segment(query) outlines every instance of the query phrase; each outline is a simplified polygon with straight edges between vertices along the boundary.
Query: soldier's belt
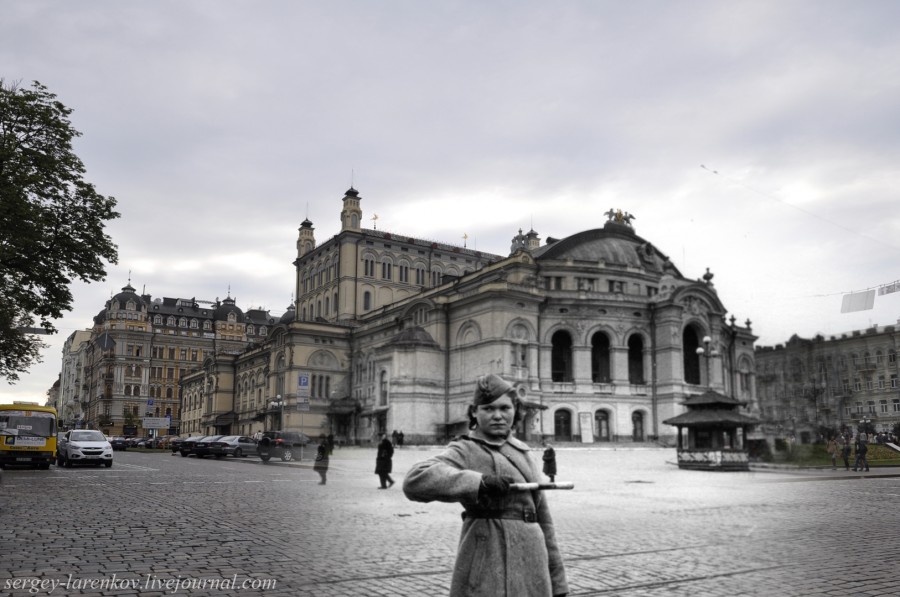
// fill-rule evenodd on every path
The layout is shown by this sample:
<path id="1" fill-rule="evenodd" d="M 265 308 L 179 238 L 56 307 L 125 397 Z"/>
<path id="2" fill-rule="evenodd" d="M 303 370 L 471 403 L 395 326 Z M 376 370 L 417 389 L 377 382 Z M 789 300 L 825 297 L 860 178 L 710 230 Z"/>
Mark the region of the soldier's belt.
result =
<path id="1" fill-rule="evenodd" d="M 463 511 L 462 516 L 463 520 L 470 519 L 502 519 L 523 521 L 529 523 L 537 523 L 537 517 L 536 512 L 532 510 L 503 510 L 499 511 Z"/>

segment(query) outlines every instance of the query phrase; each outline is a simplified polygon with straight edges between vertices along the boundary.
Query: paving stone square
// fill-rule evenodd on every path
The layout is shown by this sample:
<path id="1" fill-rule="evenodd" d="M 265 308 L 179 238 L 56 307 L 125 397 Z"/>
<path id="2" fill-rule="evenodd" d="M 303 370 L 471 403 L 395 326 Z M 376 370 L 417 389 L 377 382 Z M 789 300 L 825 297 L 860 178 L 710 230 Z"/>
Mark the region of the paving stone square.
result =
<path id="1" fill-rule="evenodd" d="M 308 454 L 300 462 L 263 464 L 255 458 L 198 460 L 161 453 L 118 452 L 113 469 L 5 470 L 0 498 L 0 595 L 185 595 L 446 596 L 461 524 L 459 505 L 409 502 L 400 490 L 403 474 L 414 462 L 439 452 L 439 448 L 402 447 L 394 455 L 394 488 L 379 491 L 372 448 L 335 449 L 326 486 L 319 485 Z M 573 596 L 888 595 L 898 594 L 892 568 L 898 557 L 896 500 L 900 491 L 900 472 L 889 468 L 863 473 L 825 470 L 756 469 L 743 473 L 684 471 L 673 465 L 675 450 L 607 446 L 557 448 L 558 480 L 575 482 L 575 490 L 547 492 Z M 29 591 L 40 582 L 57 584 L 54 590 Z"/>

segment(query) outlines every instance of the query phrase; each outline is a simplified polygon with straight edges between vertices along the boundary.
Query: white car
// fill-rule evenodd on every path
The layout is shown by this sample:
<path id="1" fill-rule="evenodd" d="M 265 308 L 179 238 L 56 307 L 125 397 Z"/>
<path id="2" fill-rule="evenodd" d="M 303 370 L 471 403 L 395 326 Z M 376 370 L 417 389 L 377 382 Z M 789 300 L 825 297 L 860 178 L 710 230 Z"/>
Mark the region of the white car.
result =
<path id="1" fill-rule="evenodd" d="M 98 465 L 102 464 L 110 468 L 113 463 L 113 450 L 111 444 L 100 431 L 80 429 L 66 432 L 58 450 L 57 465 L 70 467 L 74 464 L 81 463 Z"/>

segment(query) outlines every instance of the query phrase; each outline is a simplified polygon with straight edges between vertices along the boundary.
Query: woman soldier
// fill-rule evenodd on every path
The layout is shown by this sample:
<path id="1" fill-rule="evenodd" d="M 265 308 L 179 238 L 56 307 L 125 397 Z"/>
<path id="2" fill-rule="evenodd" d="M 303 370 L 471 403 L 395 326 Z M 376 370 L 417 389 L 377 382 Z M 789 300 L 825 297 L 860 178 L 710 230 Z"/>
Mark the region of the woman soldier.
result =
<path id="1" fill-rule="evenodd" d="M 529 454 L 529 447 L 511 436 L 512 428 L 525 415 L 519 389 L 497 375 L 491 374 L 477 379 L 473 400 L 468 409 L 470 434 L 450 443 L 442 453 L 413 466 L 404 481 L 404 491 L 409 500 L 426 501 L 459 502 L 464 508 L 462 533 L 451 583 L 451 597 L 554 597 L 567 595 L 568 591 L 564 566 L 556 543 L 554 527 L 543 491 L 510 491 L 510 483 L 540 482 L 539 473 Z"/>

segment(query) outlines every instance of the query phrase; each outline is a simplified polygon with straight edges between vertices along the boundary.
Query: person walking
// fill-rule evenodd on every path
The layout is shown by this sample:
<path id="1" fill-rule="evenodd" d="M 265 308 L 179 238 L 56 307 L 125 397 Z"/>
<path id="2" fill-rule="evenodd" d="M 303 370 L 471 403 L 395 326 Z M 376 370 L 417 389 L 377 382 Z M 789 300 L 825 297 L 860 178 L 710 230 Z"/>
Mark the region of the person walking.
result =
<path id="1" fill-rule="evenodd" d="M 864 430 L 860 430 L 857 436 L 856 449 L 856 457 L 852 471 L 862 470 L 862 467 L 865 466 L 865 471 L 869 472 L 869 465 L 866 456 L 868 448 L 867 446 L 868 442 L 868 435 Z"/>
<path id="2" fill-rule="evenodd" d="M 542 458 L 543 462 L 543 473 L 548 476 L 551 482 L 555 482 L 555 477 L 557 473 L 557 467 L 555 454 L 555 450 L 549 442 L 544 442 L 545 448 Z"/>
<path id="3" fill-rule="evenodd" d="M 318 445 L 313 470 L 319 473 L 320 477 L 319 485 L 325 485 L 327 480 L 327 472 L 329 464 L 329 452 L 326 438 L 323 438 Z"/>
<path id="4" fill-rule="evenodd" d="M 828 441 L 826 445 L 826 451 L 829 455 L 831 459 L 832 465 L 832 470 L 836 470 L 836 465 L 837 457 L 839 449 L 836 439 L 832 436 Z"/>
<path id="5" fill-rule="evenodd" d="M 462 531 L 451 581 L 450 597 L 565 597 L 568 593 L 567 579 L 547 501 L 542 490 L 514 491 L 509 484 L 516 482 L 540 482 L 536 464 L 529 455 L 529 447 L 512 436 L 512 429 L 524 416 L 525 408 L 520 396 L 520 390 L 499 376 L 492 374 L 477 378 L 472 403 L 468 406 L 469 434 L 450 443 L 442 453 L 414 465 L 404 479 L 403 489 L 408 499 L 418 502 L 458 502 L 464 507 Z"/>
<path id="6" fill-rule="evenodd" d="M 842 435 L 842 441 L 843 443 L 841 452 L 842 456 L 845 466 L 845 470 L 850 471 L 850 463 L 849 461 L 852 449 L 850 443 L 850 438 L 849 433 Z"/>
<path id="7" fill-rule="evenodd" d="M 391 442 L 385 434 L 381 434 L 381 439 L 377 449 L 375 473 L 379 476 L 380 481 L 380 485 L 379 489 L 386 489 L 394 485 L 394 481 L 389 474 L 392 472 L 392 457 L 394 452 L 394 448 Z"/>

